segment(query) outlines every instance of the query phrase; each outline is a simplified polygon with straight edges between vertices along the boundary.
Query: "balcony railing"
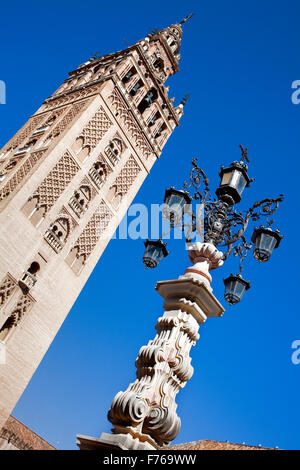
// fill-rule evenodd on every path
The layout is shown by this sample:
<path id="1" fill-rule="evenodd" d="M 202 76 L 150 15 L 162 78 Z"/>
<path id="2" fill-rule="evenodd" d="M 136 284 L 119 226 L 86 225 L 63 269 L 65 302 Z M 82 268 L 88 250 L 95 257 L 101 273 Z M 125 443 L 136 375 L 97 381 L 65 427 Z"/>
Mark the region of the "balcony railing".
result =
<path id="1" fill-rule="evenodd" d="M 19 287 L 20 285 L 21 289 L 28 292 L 35 284 L 37 282 L 37 278 L 33 274 L 26 270 L 23 276 L 19 282 Z"/>
<path id="2" fill-rule="evenodd" d="M 58 252 L 63 248 L 64 244 L 64 242 L 50 229 L 49 228 L 46 232 L 44 237 L 45 239 L 54 250 L 54 251 Z"/>
<path id="3" fill-rule="evenodd" d="M 114 154 L 114 153 L 109 147 L 107 148 L 106 148 L 105 152 L 110 161 L 114 166 L 118 163 L 119 159 L 119 155 Z"/>
<path id="4" fill-rule="evenodd" d="M 98 188 L 100 189 L 104 182 L 104 178 L 101 176 L 99 174 L 94 168 L 91 168 L 89 172 L 89 175 L 94 183 L 95 183 Z"/>
<path id="5" fill-rule="evenodd" d="M 69 202 L 69 205 L 73 210 L 78 217 L 81 217 L 85 211 L 86 208 L 83 207 L 77 199 L 73 196 Z"/>

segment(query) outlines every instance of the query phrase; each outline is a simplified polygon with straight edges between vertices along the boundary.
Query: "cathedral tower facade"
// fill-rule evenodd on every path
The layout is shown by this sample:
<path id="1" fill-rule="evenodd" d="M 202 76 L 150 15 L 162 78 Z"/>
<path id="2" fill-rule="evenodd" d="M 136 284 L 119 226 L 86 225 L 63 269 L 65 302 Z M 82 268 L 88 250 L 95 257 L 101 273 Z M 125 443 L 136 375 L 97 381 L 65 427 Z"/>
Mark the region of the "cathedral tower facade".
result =
<path id="1" fill-rule="evenodd" d="M 0 429 L 8 418 L 63 322 L 136 194 L 183 114 L 183 104 L 174 107 L 164 83 L 169 76 L 177 72 L 183 22 L 153 33 L 125 50 L 99 57 L 93 57 L 73 71 L 56 92 L 48 98 L 20 130 L 0 151 L 0 347 L 2 352 L 0 368 Z"/>

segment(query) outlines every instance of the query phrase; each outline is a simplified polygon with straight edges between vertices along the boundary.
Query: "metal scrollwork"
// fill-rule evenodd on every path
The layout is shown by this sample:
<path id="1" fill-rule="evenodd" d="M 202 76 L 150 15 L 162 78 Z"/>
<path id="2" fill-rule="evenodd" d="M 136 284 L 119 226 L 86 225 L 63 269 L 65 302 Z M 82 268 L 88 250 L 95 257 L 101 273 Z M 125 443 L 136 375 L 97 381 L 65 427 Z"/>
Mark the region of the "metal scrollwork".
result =
<path id="1" fill-rule="evenodd" d="M 188 191 L 192 200 L 196 200 L 203 204 L 204 214 L 204 232 L 200 230 L 201 225 L 197 217 L 192 210 L 188 212 L 190 219 L 189 223 L 182 222 L 182 229 L 185 230 L 187 243 L 191 241 L 191 235 L 195 232 L 203 236 L 204 241 L 226 249 L 223 260 L 226 260 L 233 251 L 234 256 L 239 256 L 241 261 L 240 266 L 240 273 L 243 268 L 242 263 L 246 256 L 252 245 L 248 244 L 244 235 L 250 220 L 256 221 L 265 216 L 266 225 L 270 227 L 274 221 L 271 216 L 279 208 L 279 203 L 283 201 L 283 194 L 276 198 L 268 198 L 255 202 L 251 208 L 246 211 L 239 212 L 222 200 L 212 199 L 209 187 L 209 181 L 203 170 L 197 164 L 197 159 L 192 159 L 192 169 L 190 173 L 189 184 L 185 181 L 183 187 L 183 191 Z M 245 160 L 249 162 L 247 151 L 241 146 L 242 154 L 241 163 Z M 200 191 L 202 184 L 205 187 Z M 234 246 L 237 242 L 241 242 L 238 245 Z M 193 194 L 189 193 L 193 190 Z"/>
<path id="2" fill-rule="evenodd" d="M 190 181 L 188 184 L 185 180 L 183 187 L 183 190 L 186 191 L 190 190 L 192 188 L 195 190 L 191 198 L 199 201 L 202 203 L 204 203 L 209 195 L 209 181 L 203 170 L 197 165 L 197 158 L 193 158 L 192 163 L 193 167 L 190 173 Z M 204 184 L 204 195 L 199 189 L 203 182 Z"/>

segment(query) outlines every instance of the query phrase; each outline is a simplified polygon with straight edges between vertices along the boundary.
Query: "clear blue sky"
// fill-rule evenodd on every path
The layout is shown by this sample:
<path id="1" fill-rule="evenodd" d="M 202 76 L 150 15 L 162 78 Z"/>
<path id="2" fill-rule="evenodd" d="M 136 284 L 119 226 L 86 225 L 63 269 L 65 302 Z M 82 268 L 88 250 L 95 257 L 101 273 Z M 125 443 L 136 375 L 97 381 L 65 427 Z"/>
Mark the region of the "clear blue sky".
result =
<path id="1" fill-rule="evenodd" d="M 245 266 L 245 277 L 253 282 L 241 304 L 227 309 L 222 319 L 210 319 L 201 329 L 200 341 L 192 351 L 194 376 L 178 397 L 178 412 L 182 420 L 182 428 L 176 442 L 204 439 L 225 440 L 300 449 L 299 423 L 300 419 L 299 401 L 300 367 L 291 363 L 291 343 L 300 337 L 298 251 L 299 229 L 299 135 L 300 107 L 291 103 L 291 82 L 300 78 L 299 1 L 172 1 L 144 3 L 140 1 L 105 3 L 88 0 L 84 2 L 56 0 L 44 6 L 39 2 L 11 2 L 1 6 L 1 60 L 0 79 L 7 83 L 7 104 L 0 107 L 2 146 L 66 77 L 68 72 L 98 51 L 103 54 L 118 50 L 143 38 L 153 27 L 162 28 L 193 12 L 197 15 L 185 26 L 181 53 L 180 72 L 169 80 L 171 94 L 179 101 L 186 92 L 192 94 L 179 128 L 174 134 L 134 201 L 149 204 L 162 202 L 166 186 L 180 186 L 190 170 L 190 160 L 196 156 L 210 178 L 212 189 L 218 185 L 218 168 L 238 158 L 240 143 L 248 147 L 251 160 L 249 174 L 256 177 L 256 182 L 247 190 L 242 205 L 245 209 L 256 200 L 284 193 L 286 197 L 275 219 L 286 238 L 269 263 L 258 264 L 251 256 Z M 145 270 L 142 263 L 143 241 L 114 240 L 109 245 L 14 411 L 14 415 L 57 447 L 63 449 L 75 448 L 75 433 L 97 436 L 110 429 L 106 414 L 114 395 L 136 378 L 134 362 L 140 347 L 154 336 L 156 319 L 162 314 L 162 300 L 154 289 L 156 281 L 177 278 L 189 263 L 182 242 L 170 242 L 171 255 L 155 270 Z M 236 259 L 231 259 L 223 268 L 213 272 L 214 294 L 223 301 L 223 277 L 237 269 Z"/>

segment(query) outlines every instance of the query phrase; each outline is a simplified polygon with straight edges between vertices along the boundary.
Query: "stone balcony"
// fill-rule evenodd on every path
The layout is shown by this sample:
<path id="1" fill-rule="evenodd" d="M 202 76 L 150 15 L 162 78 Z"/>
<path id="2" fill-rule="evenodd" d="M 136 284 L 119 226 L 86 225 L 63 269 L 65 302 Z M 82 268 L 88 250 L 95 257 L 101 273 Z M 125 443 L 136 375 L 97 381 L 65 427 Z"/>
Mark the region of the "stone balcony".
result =
<path id="1" fill-rule="evenodd" d="M 92 180 L 96 185 L 99 189 L 101 188 L 104 182 L 104 180 L 94 168 L 91 168 L 89 172 L 89 176 L 90 176 Z"/>
<path id="2" fill-rule="evenodd" d="M 81 217 L 84 213 L 86 209 L 86 208 L 82 206 L 76 197 L 73 196 L 70 200 L 69 203 L 69 205 L 78 217 Z"/>
<path id="3" fill-rule="evenodd" d="M 107 156 L 109 160 L 112 164 L 114 167 L 118 162 L 120 157 L 119 155 L 115 155 L 112 150 L 108 147 L 107 149 L 106 147 L 105 153 Z"/>
<path id="4" fill-rule="evenodd" d="M 50 229 L 48 229 L 45 234 L 44 237 L 44 238 L 53 249 L 54 251 L 58 253 L 63 247 L 64 246 L 64 242 Z"/>
<path id="5" fill-rule="evenodd" d="M 23 276 L 19 282 L 19 285 L 24 292 L 28 292 L 34 286 L 37 281 L 37 277 L 28 271 L 25 271 L 24 275 Z"/>

